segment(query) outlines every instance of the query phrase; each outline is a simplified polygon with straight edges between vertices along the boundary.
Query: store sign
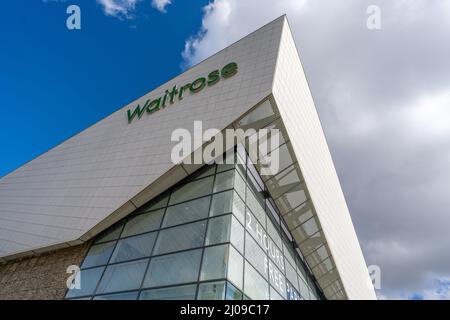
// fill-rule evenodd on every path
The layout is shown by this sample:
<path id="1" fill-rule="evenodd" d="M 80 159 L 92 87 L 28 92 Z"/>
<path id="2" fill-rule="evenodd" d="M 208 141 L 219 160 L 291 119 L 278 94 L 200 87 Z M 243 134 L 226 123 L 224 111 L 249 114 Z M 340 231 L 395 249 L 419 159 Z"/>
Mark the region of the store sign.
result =
<path id="1" fill-rule="evenodd" d="M 131 123 L 135 118 L 140 119 L 143 115 L 145 113 L 151 114 L 182 99 L 187 92 L 194 94 L 201 91 L 206 87 L 212 86 L 219 82 L 222 78 L 224 79 L 234 76 L 238 71 L 238 65 L 234 61 L 225 65 L 220 71 L 219 69 L 212 71 L 205 77 L 200 77 L 191 83 L 188 83 L 178 88 L 175 84 L 170 90 L 166 90 L 164 96 L 153 99 L 147 99 L 143 105 L 138 104 L 134 109 L 127 110 L 127 115 L 128 123 Z"/>

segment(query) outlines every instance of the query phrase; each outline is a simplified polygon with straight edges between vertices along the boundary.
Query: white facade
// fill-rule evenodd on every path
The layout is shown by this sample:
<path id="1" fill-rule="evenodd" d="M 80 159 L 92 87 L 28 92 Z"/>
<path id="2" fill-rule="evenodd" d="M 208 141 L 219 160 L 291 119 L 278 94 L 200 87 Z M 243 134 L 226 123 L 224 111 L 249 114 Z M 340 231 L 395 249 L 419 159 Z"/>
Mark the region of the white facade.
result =
<path id="1" fill-rule="evenodd" d="M 333 263 L 329 283 L 338 281 L 338 291 L 343 293 L 341 298 L 360 299 L 375 298 L 365 263 L 314 105 L 286 18 L 283 16 L 266 25 L 121 109 L 75 136 L 0 179 L 0 259 L 5 260 L 78 244 L 86 241 L 192 172 L 194 168 L 184 165 L 174 165 L 171 160 L 171 133 L 178 128 L 192 129 L 194 120 L 203 120 L 203 130 L 210 128 L 225 129 L 267 96 L 274 100 L 292 145 L 293 152 L 306 183 L 323 236 L 323 240 Z M 150 115 L 144 114 L 141 119 L 128 123 L 126 112 L 150 98 L 156 98 L 175 85 L 181 86 L 224 66 L 230 62 L 237 62 L 239 70 L 237 74 L 199 92 L 186 94 L 184 99 Z"/>

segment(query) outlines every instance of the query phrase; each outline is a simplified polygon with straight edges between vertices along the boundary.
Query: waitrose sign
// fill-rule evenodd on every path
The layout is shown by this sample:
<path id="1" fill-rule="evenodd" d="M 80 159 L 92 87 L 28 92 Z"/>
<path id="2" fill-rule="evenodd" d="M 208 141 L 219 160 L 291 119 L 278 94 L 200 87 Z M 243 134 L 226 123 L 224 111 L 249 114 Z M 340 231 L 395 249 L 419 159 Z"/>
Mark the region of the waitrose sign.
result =
<path id="1" fill-rule="evenodd" d="M 225 65 L 222 69 L 218 69 L 210 72 L 207 77 L 201 77 L 193 81 L 192 83 L 188 83 L 178 88 L 175 84 L 171 90 L 166 90 L 164 95 L 155 99 L 147 99 L 143 105 L 138 104 L 134 109 L 127 110 L 128 123 L 131 123 L 135 118 L 140 119 L 143 115 L 145 113 L 151 114 L 173 103 L 178 100 L 182 100 L 186 92 L 197 93 L 204 89 L 206 87 L 212 86 L 219 82 L 223 78 L 230 78 L 238 72 L 238 65 L 234 61 Z"/>

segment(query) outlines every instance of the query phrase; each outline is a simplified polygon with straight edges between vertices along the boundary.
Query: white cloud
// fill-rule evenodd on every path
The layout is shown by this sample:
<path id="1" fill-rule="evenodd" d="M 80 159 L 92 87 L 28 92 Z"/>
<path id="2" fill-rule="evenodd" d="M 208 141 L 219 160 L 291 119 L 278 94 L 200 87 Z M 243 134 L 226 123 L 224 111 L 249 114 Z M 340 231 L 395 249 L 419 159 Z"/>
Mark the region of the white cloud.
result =
<path id="1" fill-rule="evenodd" d="M 427 299 L 448 296 L 448 289 L 434 286 L 435 279 L 449 279 L 450 261 L 444 254 L 450 246 L 449 183 L 450 173 L 450 65 L 447 58 L 450 54 L 450 2 L 445 0 L 428 1 L 424 0 L 350 0 L 346 1 L 324 0 L 215 0 L 205 6 L 201 29 L 186 41 L 182 56 L 185 67 L 195 64 L 286 12 L 323 125 L 368 265 L 380 265 L 382 272 L 382 290 L 376 293 L 381 297 L 406 299 L 415 291 Z M 373 3 L 381 8 L 381 30 L 371 31 L 366 28 L 366 8 Z"/>
<path id="2" fill-rule="evenodd" d="M 166 8 L 170 3 L 171 5 L 172 0 L 152 0 L 152 6 L 161 12 L 164 13 L 166 12 Z"/>
<path id="3" fill-rule="evenodd" d="M 116 17 L 122 19 L 122 18 L 131 19 L 134 17 L 134 13 L 136 4 L 139 0 L 96 0 L 103 8 L 103 10 L 106 15 Z"/>

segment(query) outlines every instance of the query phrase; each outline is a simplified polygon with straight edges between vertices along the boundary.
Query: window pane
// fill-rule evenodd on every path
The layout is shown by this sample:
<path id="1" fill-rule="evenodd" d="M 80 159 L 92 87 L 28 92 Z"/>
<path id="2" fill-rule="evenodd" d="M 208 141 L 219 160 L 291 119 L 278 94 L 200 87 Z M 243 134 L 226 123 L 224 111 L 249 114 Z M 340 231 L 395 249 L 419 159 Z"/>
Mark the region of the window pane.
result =
<path id="1" fill-rule="evenodd" d="M 136 300 L 138 296 L 138 292 L 137 291 L 135 292 L 131 292 L 123 293 L 113 294 L 98 296 L 94 297 L 94 300 Z"/>
<path id="2" fill-rule="evenodd" d="M 166 193 L 162 195 L 157 197 L 157 198 L 152 200 L 141 207 L 137 212 L 140 213 L 151 211 L 162 208 L 167 206 L 168 201 L 169 197 L 169 193 L 167 191 Z"/>
<path id="3" fill-rule="evenodd" d="M 236 191 L 241 197 L 243 199 L 245 199 L 245 195 L 246 185 L 244 178 L 238 173 L 236 173 L 235 176 L 235 180 L 234 187 Z"/>
<path id="4" fill-rule="evenodd" d="M 253 128 L 258 129 L 256 128 L 261 128 L 273 121 L 276 118 L 269 100 L 267 100 L 262 103 L 256 108 L 248 114 L 241 119 L 238 124 L 242 129 Z"/>
<path id="5" fill-rule="evenodd" d="M 237 193 L 234 193 L 233 200 L 233 207 L 232 211 L 233 213 L 238 219 L 242 224 L 244 224 L 245 216 L 245 211 L 246 209 L 244 201 L 243 201 Z"/>
<path id="6" fill-rule="evenodd" d="M 94 242 L 94 244 L 102 242 L 110 241 L 119 238 L 121 232 L 123 227 L 123 223 L 119 223 L 115 226 L 113 226 L 106 230 L 102 233 L 98 237 Z"/>
<path id="7" fill-rule="evenodd" d="M 170 198 L 169 205 L 175 204 L 181 202 L 195 198 L 196 198 L 210 194 L 212 191 L 213 180 L 214 176 L 210 176 L 205 178 L 193 181 L 184 185 L 180 187 L 172 193 Z"/>
<path id="8" fill-rule="evenodd" d="M 206 245 L 218 244 L 219 243 L 228 242 L 230 238 L 230 229 L 231 215 L 221 216 L 222 217 L 213 218 L 209 220 L 208 229 L 206 239 Z"/>
<path id="9" fill-rule="evenodd" d="M 308 300 L 310 299 L 309 294 L 309 290 L 307 285 L 303 280 L 299 279 L 299 290 L 300 294 L 304 299 Z"/>
<path id="10" fill-rule="evenodd" d="M 210 215 L 213 216 L 231 212 L 232 210 L 232 201 L 233 191 L 228 191 L 226 192 L 222 192 L 214 195 L 212 200 L 211 211 Z"/>
<path id="11" fill-rule="evenodd" d="M 230 170 L 222 173 L 216 174 L 216 176 L 214 188 L 214 192 L 218 192 L 233 188 L 235 171 L 234 170 Z"/>
<path id="12" fill-rule="evenodd" d="M 227 282 L 226 299 L 227 300 L 242 300 L 243 295 L 241 291 L 234 286 L 229 282 Z"/>
<path id="13" fill-rule="evenodd" d="M 289 211 L 296 208 L 303 203 L 308 199 L 305 191 L 305 187 L 303 183 L 300 183 L 292 189 L 284 193 L 278 198 L 275 201 L 276 205 L 281 211 L 284 214 Z"/>
<path id="14" fill-rule="evenodd" d="M 244 261 L 242 256 L 231 246 L 230 246 L 229 250 L 228 275 L 228 279 L 233 282 L 233 284 L 239 288 L 240 289 L 242 289 L 243 275 L 243 267 Z"/>
<path id="15" fill-rule="evenodd" d="M 143 260 L 113 265 L 108 266 L 103 276 L 98 289 L 96 293 L 105 293 L 109 292 L 130 290 L 139 288 L 148 262 L 148 259 Z"/>
<path id="16" fill-rule="evenodd" d="M 199 272 L 202 249 L 195 250 L 172 254 L 162 256 L 153 258 L 151 260 L 147 274 L 144 281 L 144 287 L 162 286 L 174 284 L 184 283 L 197 281 Z"/>
<path id="17" fill-rule="evenodd" d="M 235 168 L 234 167 L 236 163 L 236 158 L 234 150 L 234 148 L 233 148 L 229 150 L 223 156 L 219 156 L 216 160 L 222 160 L 222 164 L 218 164 L 217 167 L 217 173 L 229 170 L 233 168 Z"/>
<path id="18" fill-rule="evenodd" d="M 104 243 L 96 245 L 93 245 L 90 249 L 82 265 L 82 268 L 85 268 L 94 266 L 103 265 L 107 263 L 116 243 L 115 241 L 112 242 Z"/>
<path id="19" fill-rule="evenodd" d="M 287 296 L 287 300 L 301 300 L 301 297 L 297 290 L 291 285 L 289 281 L 287 281 L 286 286 Z"/>
<path id="20" fill-rule="evenodd" d="M 195 298 L 197 285 L 185 285 L 187 286 L 182 286 L 166 288 L 156 289 L 151 290 L 143 291 L 140 296 L 140 300 L 194 300 Z"/>
<path id="21" fill-rule="evenodd" d="M 80 289 L 71 289 L 66 293 L 66 298 L 76 297 L 88 295 L 92 295 L 103 272 L 104 267 L 95 268 L 80 271 Z"/>
<path id="22" fill-rule="evenodd" d="M 265 222 L 266 214 L 264 208 L 264 201 L 259 193 L 257 194 L 253 192 L 250 188 L 247 188 L 247 198 L 246 203 L 248 207 L 253 214 L 265 228 Z"/>
<path id="23" fill-rule="evenodd" d="M 223 280 L 222 282 L 204 283 L 199 285 L 198 300 L 224 300 L 225 294 L 225 283 Z"/>
<path id="24" fill-rule="evenodd" d="M 156 239 L 156 232 L 133 237 L 120 240 L 117 245 L 113 255 L 110 262 L 117 262 L 136 259 L 145 257 L 150 256 L 154 243 Z"/>
<path id="25" fill-rule="evenodd" d="M 271 179 L 267 181 L 267 187 L 271 192 L 272 198 L 278 198 L 282 194 L 291 189 L 296 185 L 298 185 L 301 181 L 300 174 L 297 170 L 297 165 L 294 164 L 282 172 L 278 174 Z"/>
<path id="26" fill-rule="evenodd" d="M 270 300 L 284 300 L 282 296 L 271 286 L 270 287 Z"/>
<path id="27" fill-rule="evenodd" d="M 235 246 L 237 250 L 243 254 L 244 252 L 244 228 L 234 216 L 232 218 L 231 227 L 231 231 L 230 242 Z"/>
<path id="28" fill-rule="evenodd" d="M 297 279 L 297 274 L 295 268 L 286 260 L 285 268 L 286 270 L 286 276 L 290 283 L 298 290 L 299 290 L 299 287 Z"/>
<path id="29" fill-rule="evenodd" d="M 286 289 L 285 282 L 285 278 L 282 272 L 277 268 L 275 264 L 274 264 L 269 260 L 268 264 L 269 282 L 278 292 L 280 295 L 285 296 Z"/>
<path id="30" fill-rule="evenodd" d="M 178 205 L 172 206 L 167 208 L 166 213 L 164 218 L 163 227 L 167 227 L 201 219 L 207 217 L 210 203 L 210 197 L 205 197 L 199 199 L 182 203 Z"/>
<path id="31" fill-rule="evenodd" d="M 267 255 L 250 235 L 246 233 L 245 248 L 245 257 L 252 265 L 255 268 L 263 275 L 267 278 Z"/>
<path id="32" fill-rule="evenodd" d="M 268 284 L 261 275 L 259 275 L 257 271 L 247 262 L 245 262 L 244 292 L 250 299 L 257 300 L 268 300 L 269 296 L 269 288 Z"/>
<path id="33" fill-rule="evenodd" d="M 155 248 L 154 255 L 160 254 L 192 248 L 203 246 L 206 228 L 206 221 L 199 221 L 201 222 L 192 223 L 184 225 L 163 230 L 160 231 L 157 242 Z"/>
<path id="34" fill-rule="evenodd" d="M 159 228 L 161 223 L 162 218 L 164 213 L 164 208 L 159 210 L 150 212 L 132 217 L 126 224 L 123 232 L 122 237 L 138 234 L 155 230 Z"/>
<path id="35" fill-rule="evenodd" d="M 215 165 L 206 165 L 192 174 L 189 178 L 193 180 L 195 180 L 203 178 L 214 174 L 215 172 Z"/>
<path id="36" fill-rule="evenodd" d="M 227 264 L 228 254 L 228 245 L 222 245 L 218 246 L 205 248 L 203 258 L 201 276 L 200 280 L 210 280 L 222 278 L 226 277 Z"/>

